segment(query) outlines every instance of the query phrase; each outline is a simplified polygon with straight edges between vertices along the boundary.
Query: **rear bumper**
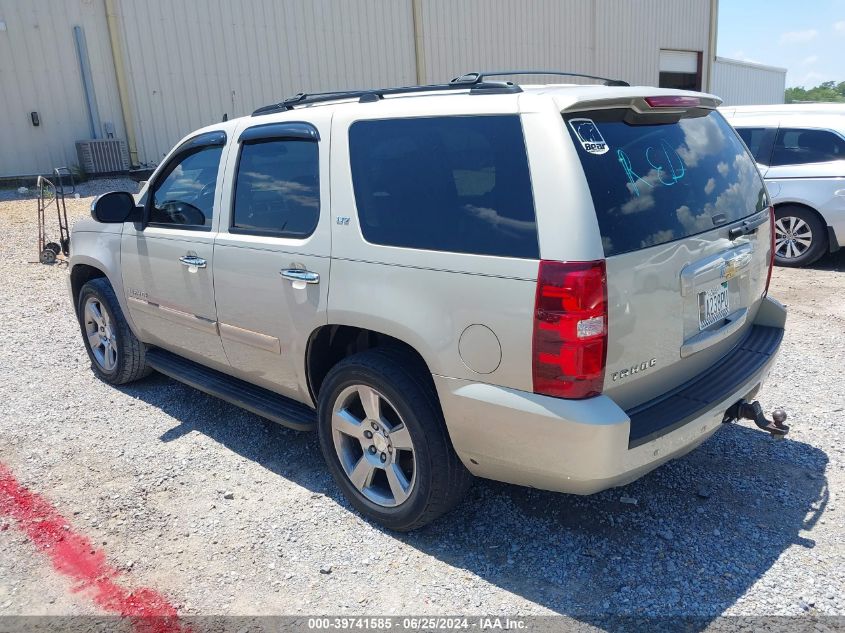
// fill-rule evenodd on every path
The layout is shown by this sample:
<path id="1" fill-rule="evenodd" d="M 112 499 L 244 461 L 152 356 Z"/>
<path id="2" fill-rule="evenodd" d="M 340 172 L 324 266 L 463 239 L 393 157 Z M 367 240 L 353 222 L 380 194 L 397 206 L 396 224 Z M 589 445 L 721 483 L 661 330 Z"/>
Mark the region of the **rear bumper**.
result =
<path id="1" fill-rule="evenodd" d="M 589 494 L 632 481 L 665 462 L 689 452 L 719 429 L 726 409 L 741 398 L 751 399 L 774 366 L 783 332 L 786 311 L 773 299 L 765 299 L 762 304 L 748 337 L 718 364 L 693 380 L 654 400 L 626 413 L 607 395 L 584 400 L 564 400 L 486 384 L 435 376 L 435 381 L 453 444 L 464 464 L 474 475 L 521 485 L 578 494 Z"/>

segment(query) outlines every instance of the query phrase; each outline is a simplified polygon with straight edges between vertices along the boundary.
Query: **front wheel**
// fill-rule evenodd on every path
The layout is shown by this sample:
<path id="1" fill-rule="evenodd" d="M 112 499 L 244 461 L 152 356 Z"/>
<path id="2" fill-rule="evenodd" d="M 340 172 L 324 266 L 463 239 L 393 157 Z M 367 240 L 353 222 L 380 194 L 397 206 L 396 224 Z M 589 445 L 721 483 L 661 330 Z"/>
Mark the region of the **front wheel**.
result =
<path id="1" fill-rule="evenodd" d="M 86 350 L 91 361 L 92 369 L 103 380 L 111 384 L 124 384 L 146 376 L 152 371 L 145 364 L 145 347 L 134 335 L 124 317 L 114 291 L 106 278 L 97 278 L 84 284 L 79 295 L 78 306 L 78 317 Z"/>
<path id="2" fill-rule="evenodd" d="M 800 267 L 810 265 L 824 255 L 827 249 L 827 237 L 825 225 L 814 212 L 806 208 L 790 206 L 776 208 L 775 217 L 775 263 L 781 266 L 792 267 Z"/>
<path id="3" fill-rule="evenodd" d="M 321 449 L 334 479 L 352 505 L 361 513 L 390 529 L 407 531 L 423 526 L 451 509 L 459 503 L 471 481 L 471 476 L 457 457 L 449 439 L 436 394 L 413 357 L 396 350 L 374 349 L 344 359 L 330 371 L 320 390 L 318 432 Z"/>

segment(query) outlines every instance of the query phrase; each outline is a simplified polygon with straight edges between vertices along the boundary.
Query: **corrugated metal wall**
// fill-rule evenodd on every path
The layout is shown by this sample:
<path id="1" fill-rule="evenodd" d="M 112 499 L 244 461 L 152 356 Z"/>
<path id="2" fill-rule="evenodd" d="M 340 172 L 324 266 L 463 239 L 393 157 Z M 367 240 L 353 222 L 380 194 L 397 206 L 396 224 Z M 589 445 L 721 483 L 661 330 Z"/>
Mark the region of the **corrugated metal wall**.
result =
<path id="1" fill-rule="evenodd" d="M 714 65 L 713 92 L 722 98 L 724 105 L 756 105 L 784 103 L 785 91 L 786 69 L 765 66 L 717 57 Z"/>
<path id="2" fill-rule="evenodd" d="M 703 51 L 706 64 L 708 47 L 710 0 L 532 0 L 528 2 L 508 0 L 422 0 L 426 80 L 441 81 L 470 70 L 503 70 L 547 68 L 618 77 L 634 84 L 657 85 L 659 77 L 658 62 L 660 48 Z"/>
<path id="3" fill-rule="evenodd" d="M 239 116 L 298 92 L 417 83 L 413 0 L 116 0 L 140 162 L 153 165 L 187 132 L 229 116 Z M 619 77 L 634 83 L 657 85 L 660 48 L 703 51 L 707 65 L 710 0 L 419 0 L 422 81 L 439 83 L 469 70 L 552 68 Z M 81 78 L 73 42 L 72 27 L 79 23 L 86 31 L 101 121 L 114 121 L 119 136 L 125 139 L 103 0 L 0 0 L 0 20 L 7 22 L 7 31 L 0 30 L 0 103 L 4 115 L 0 117 L 0 176 L 46 172 L 56 165 L 76 163 L 74 141 L 89 136 Z M 33 129 L 27 116 L 32 109 L 42 113 L 43 126 Z"/>
<path id="4" fill-rule="evenodd" d="M 75 140 L 91 138 L 81 77 L 73 35 L 73 27 L 79 25 L 84 29 L 95 86 L 96 99 L 101 121 L 114 122 L 117 137 L 125 137 L 112 60 L 103 0 L 0 0 L 0 19 L 7 25 L 0 33 L 0 176 L 51 172 L 54 166 L 69 166 L 77 163 Z M 38 112 L 41 123 L 37 128 L 32 125 L 30 115 L 32 111 Z"/>
<path id="5" fill-rule="evenodd" d="M 121 0 L 127 68 L 134 96 L 140 161 L 156 163 L 183 135 L 194 129 L 221 120 L 225 112 L 231 118 L 300 92 L 386 85 L 406 85 L 415 83 L 413 24 L 410 2 L 393 0 Z"/>

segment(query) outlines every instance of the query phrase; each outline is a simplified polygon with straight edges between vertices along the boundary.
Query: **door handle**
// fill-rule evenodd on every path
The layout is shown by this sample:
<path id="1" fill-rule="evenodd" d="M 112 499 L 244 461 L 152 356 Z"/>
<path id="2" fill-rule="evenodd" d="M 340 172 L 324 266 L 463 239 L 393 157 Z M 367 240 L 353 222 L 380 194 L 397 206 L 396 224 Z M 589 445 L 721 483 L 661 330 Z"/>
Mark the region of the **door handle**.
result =
<path id="1" fill-rule="evenodd" d="M 286 279 L 295 282 L 303 282 L 307 284 L 318 284 L 320 277 L 318 273 L 302 269 L 282 269 L 279 274 Z"/>
<path id="2" fill-rule="evenodd" d="M 753 243 L 746 243 L 735 247 L 724 253 L 718 253 L 701 261 L 688 264 L 680 271 L 681 296 L 689 296 L 698 285 L 719 279 L 724 280 L 723 277 L 729 263 L 735 275 L 751 263 L 754 249 Z"/>
<path id="3" fill-rule="evenodd" d="M 199 268 L 203 268 L 207 267 L 207 261 L 204 259 L 195 255 L 187 255 L 180 257 L 180 262 L 186 266 Z"/>

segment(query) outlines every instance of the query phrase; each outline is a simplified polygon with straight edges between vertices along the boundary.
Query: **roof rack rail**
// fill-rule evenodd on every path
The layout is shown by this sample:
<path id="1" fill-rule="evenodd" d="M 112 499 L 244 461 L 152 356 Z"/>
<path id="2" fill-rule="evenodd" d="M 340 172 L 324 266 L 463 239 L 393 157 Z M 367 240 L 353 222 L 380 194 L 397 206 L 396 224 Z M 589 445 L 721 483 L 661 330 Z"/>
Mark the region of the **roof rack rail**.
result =
<path id="1" fill-rule="evenodd" d="M 256 116 L 290 110 L 300 106 L 333 101 L 351 99 L 357 99 L 361 102 L 373 102 L 382 99 L 386 96 L 419 93 L 449 91 L 460 89 L 469 89 L 471 93 L 497 94 L 502 93 L 514 93 L 521 92 L 520 87 L 510 82 L 485 82 L 479 79 L 468 80 L 464 81 L 459 78 L 444 84 L 436 84 L 389 88 L 367 89 L 306 94 L 299 93 L 280 102 L 259 108 L 253 112 L 251 116 Z"/>
<path id="2" fill-rule="evenodd" d="M 519 70 L 517 71 L 502 71 L 470 72 L 453 79 L 449 83 L 389 88 L 366 89 L 317 93 L 299 93 L 278 103 L 261 107 L 253 112 L 251 116 L 257 116 L 291 110 L 296 107 L 341 100 L 357 99 L 361 102 L 375 102 L 387 96 L 418 93 L 435 92 L 469 89 L 470 94 L 502 94 L 523 92 L 519 85 L 508 81 L 486 81 L 485 78 L 509 75 L 552 75 L 578 77 L 598 80 L 609 86 L 629 86 L 625 81 L 584 74 L 558 71 L 530 70 Z"/>
<path id="3" fill-rule="evenodd" d="M 463 75 L 452 80 L 452 82 L 468 83 L 474 81 L 478 83 L 482 83 L 486 77 L 497 77 L 513 75 L 549 75 L 574 77 L 598 80 L 603 82 L 607 86 L 631 86 L 627 81 L 579 73 L 563 71 L 543 70 L 509 70 L 507 71 L 491 71 L 471 72 Z"/>

